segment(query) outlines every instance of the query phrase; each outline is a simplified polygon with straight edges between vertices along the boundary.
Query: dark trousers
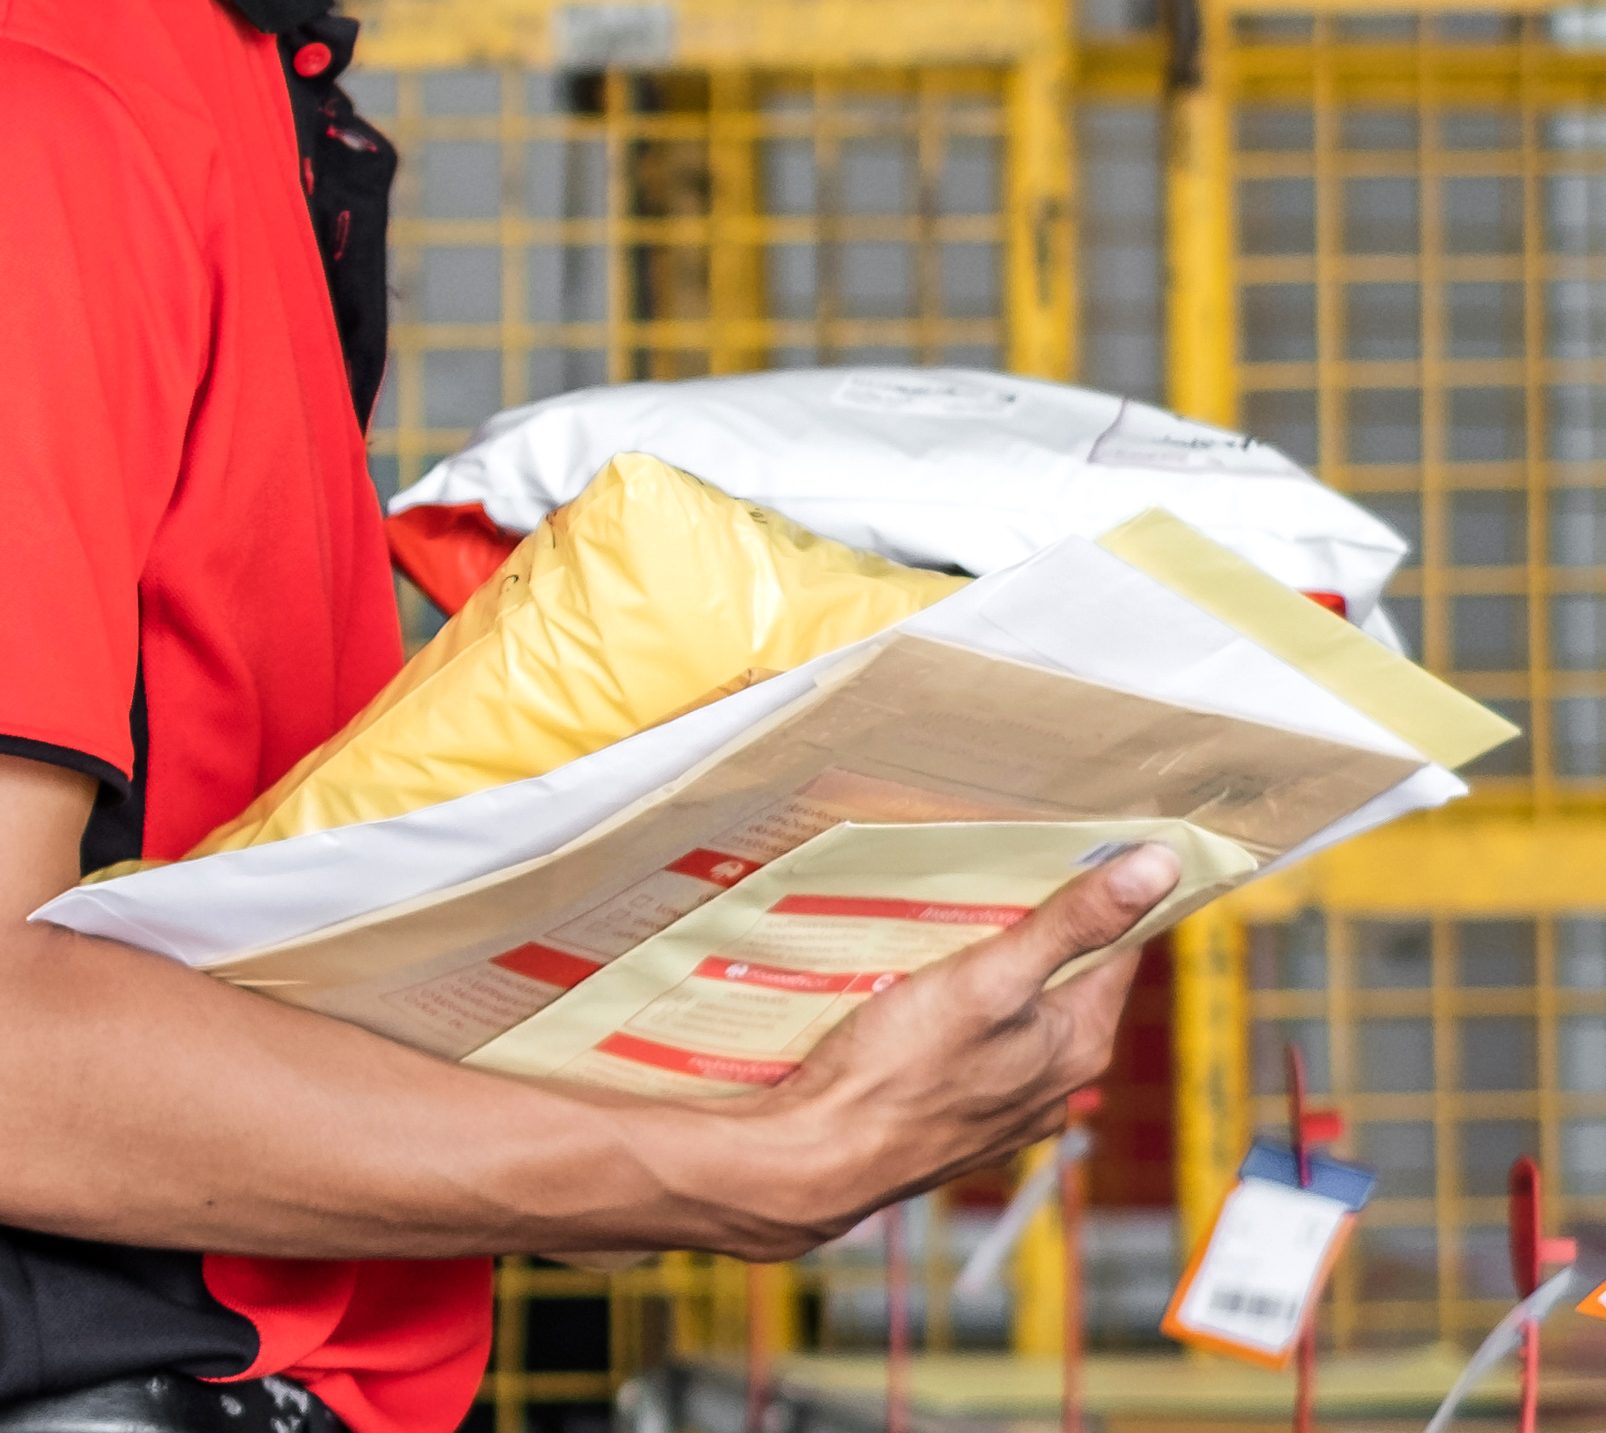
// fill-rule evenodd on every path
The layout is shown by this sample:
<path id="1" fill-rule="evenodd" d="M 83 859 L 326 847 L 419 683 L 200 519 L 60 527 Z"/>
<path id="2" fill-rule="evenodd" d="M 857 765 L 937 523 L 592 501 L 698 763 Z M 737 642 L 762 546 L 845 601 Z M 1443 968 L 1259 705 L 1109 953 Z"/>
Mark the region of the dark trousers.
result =
<path id="1" fill-rule="evenodd" d="M 345 1433 L 345 1425 L 317 1398 L 297 1384 L 277 1377 L 232 1384 L 211 1384 L 174 1374 L 156 1374 L 120 1379 L 90 1388 L 31 1400 L 0 1409 L 0 1433 Z"/>

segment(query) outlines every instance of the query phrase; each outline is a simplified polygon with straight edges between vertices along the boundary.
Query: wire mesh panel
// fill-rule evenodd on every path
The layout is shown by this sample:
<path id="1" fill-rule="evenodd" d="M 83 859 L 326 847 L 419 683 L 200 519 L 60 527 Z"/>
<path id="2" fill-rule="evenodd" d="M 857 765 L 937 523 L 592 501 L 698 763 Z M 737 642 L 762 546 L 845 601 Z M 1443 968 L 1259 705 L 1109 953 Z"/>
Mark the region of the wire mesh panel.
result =
<path id="1" fill-rule="evenodd" d="M 1414 549 L 1389 603 L 1407 644 L 1433 669 L 1520 723 L 1525 736 L 1475 766 L 1471 807 L 1360 842 L 1242 903 L 1249 928 L 1216 918 L 1185 941 L 1179 1035 L 1184 1192 L 1195 1224 L 1230 1174 L 1249 1131 L 1284 1120 L 1283 1042 L 1301 1043 L 1317 1090 L 1351 1120 L 1353 1152 L 1379 1167 L 1380 1191 L 1335 1279 L 1331 1332 L 1345 1344 L 1478 1334 L 1512 1292 L 1502 1233 L 1506 1171 L 1518 1153 L 1539 1156 L 1550 1184 L 1552 1224 L 1600 1219 L 1605 1111 L 1579 1063 L 1599 1016 L 1592 986 L 1606 901 L 1585 850 L 1606 840 L 1598 813 L 1606 787 L 1606 552 L 1599 462 L 1605 377 L 1606 65 L 1579 14 L 1287 8 L 1247 2 L 1206 11 L 1199 54 L 1176 105 L 1186 136 L 1173 155 L 1171 246 L 1182 289 L 1172 315 L 1216 316 L 1206 340 L 1185 340 L 1172 354 L 1216 354 L 1225 382 L 1172 367 L 1173 389 L 1284 448 L 1401 529 Z M 1181 256 L 1191 213 L 1214 264 Z"/>
<path id="2" fill-rule="evenodd" d="M 1413 560 L 1394 588 L 1392 610 L 1409 645 L 1433 668 L 1524 726 L 1525 739 L 1489 757 L 1478 772 L 1482 791 L 1548 799 L 1606 792 L 1606 509 L 1599 469 L 1606 413 L 1606 66 L 1565 42 L 1554 16 L 1254 16 L 1238 17 L 1230 44 L 1237 99 L 1229 139 L 1238 256 L 1235 277 L 1242 419 L 1372 507 L 1412 539 Z"/>
<path id="3" fill-rule="evenodd" d="M 1349 1120 L 1351 1151 L 1380 1170 L 1380 1189 L 1335 1277 L 1331 1331 L 1344 1344 L 1480 1336 L 1513 1298 L 1505 1222 L 1508 1172 L 1519 1154 L 1537 1158 L 1545 1176 L 1547 1226 L 1589 1233 L 1606 1219 L 1606 1005 L 1606 895 L 1597 879 L 1599 826 L 1596 819 L 1490 817 L 1429 830 L 1391 832 L 1370 857 L 1362 847 L 1328 858 L 1304 892 L 1265 892 L 1251 910 L 1245 954 L 1252 1123 L 1276 1134 L 1287 1116 L 1281 1081 L 1283 1044 L 1296 1040 L 1305 1052 L 1314 1098 L 1335 1103 Z M 1375 859 L 1396 863 L 1391 880 L 1368 868 Z"/>
<path id="4" fill-rule="evenodd" d="M 371 437 L 375 477 L 383 493 L 406 486 L 462 443 L 489 412 L 590 384 L 804 365 L 863 362 L 960 364 L 1069 376 L 1073 362 L 1072 175 L 1062 27 L 1042 29 L 1057 7 L 1026 0 L 998 7 L 992 55 L 959 45 L 979 6 L 944 40 L 946 64 L 854 66 L 856 51 L 887 49 L 889 35 L 862 17 L 841 27 L 836 63 L 820 68 L 695 67 L 671 47 L 662 68 L 451 68 L 373 67 L 352 80 L 358 100 L 390 131 L 403 155 L 392 228 L 393 360 Z M 450 56 L 449 5 L 371 5 L 379 59 Z M 517 8 L 531 24 L 573 12 L 633 9 L 529 4 Z M 802 49 L 811 26 L 830 6 L 790 5 Z M 691 38 L 724 55 L 712 5 Z M 516 51 L 521 31 L 508 14 L 498 48 Z M 411 635 L 427 635 L 431 622 L 408 598 Z M 735 34 L 749 35 L 746 11 L 725 4 Z"/>

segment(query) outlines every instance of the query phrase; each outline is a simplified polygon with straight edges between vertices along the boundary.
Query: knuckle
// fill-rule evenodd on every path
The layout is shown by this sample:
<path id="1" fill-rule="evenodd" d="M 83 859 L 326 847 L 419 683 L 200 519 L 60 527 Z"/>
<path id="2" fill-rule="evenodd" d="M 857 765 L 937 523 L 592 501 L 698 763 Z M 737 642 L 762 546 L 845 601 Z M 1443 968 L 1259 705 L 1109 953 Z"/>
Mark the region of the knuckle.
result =
<path id="1" fill-rule="evenodd" d="M 1012 1024 L 1020 1018 L 1023 1008 L 1021 992 L 999 962 L 985 959 L 973 959 L 967 965 L 961 991 L 962 1013 L 986 1028 L 993 1029 Z"/>
<path id="2" fill-rule="evenodd" d="M 1102 1074 L 1108 1069 L 1115 1056 L 1117 1039 L 1117 1027 L 1113 1021 L 1100 1020 L 1086 1031 L 1086 1037 L 1082 1044 L 1084 1059 L 1091 1065 L 1096 1066 L 1096 1073 Z"/>
<path id="3" fill-rule="evenodd" d="M 1064 1053 L 1057 1072 L 1063 1085 L 1063 1094 L 1067 1095 L 1106 1074 L 1113 1064 L 1116 1052 L 1116 1042 L 1113 1029 L 1079 1027 L 1073 1023 L 1068 1036 L 1061 1047 Z"/>
<path id="4" fill-rule="evenodd" d="M 1113 1065 L 1115 1054 L 1115 1042 L 1111 1039 L 1098 1039 L 1080 1048 L 1071 1067 L 1072 1089 L 1077 1089 L 1104 1076 Z"/>

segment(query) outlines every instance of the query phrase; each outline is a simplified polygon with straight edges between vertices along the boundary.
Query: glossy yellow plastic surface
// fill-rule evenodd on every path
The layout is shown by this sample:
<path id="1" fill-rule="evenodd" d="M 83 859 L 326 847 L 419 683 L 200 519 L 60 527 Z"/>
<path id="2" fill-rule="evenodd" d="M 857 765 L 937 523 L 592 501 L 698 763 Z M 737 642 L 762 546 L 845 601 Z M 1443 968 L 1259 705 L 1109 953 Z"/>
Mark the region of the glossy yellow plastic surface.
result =
<path id="1" fill-rule="evenodd" d="M 493 786 L 538 775 L 760 678 L 871 635 L 956 590 L 965 579 L 910 568 L 827 540 L 768 510 L 744 503 L 653 457 L 629 452 L 613 459 L 574 502 L 553 513 L 441 631 L 347 728 L 301 762 L 239 817 L 201 842 L 192 855 L 248 846 L 327 828 L 390 817 Z"/>

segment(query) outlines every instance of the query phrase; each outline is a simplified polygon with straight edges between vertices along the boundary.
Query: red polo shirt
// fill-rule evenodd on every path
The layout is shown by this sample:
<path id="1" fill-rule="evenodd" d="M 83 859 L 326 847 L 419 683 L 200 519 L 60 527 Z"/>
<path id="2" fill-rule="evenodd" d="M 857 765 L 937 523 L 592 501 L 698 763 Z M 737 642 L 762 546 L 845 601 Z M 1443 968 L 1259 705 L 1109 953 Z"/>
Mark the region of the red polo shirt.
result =
<path id="1" fill-rule="evenodd" d="M 274 43 L 215 0 L 0 0 L 0 572 L 0 748 L 92 771 L 147 856 L 177 857 L 338 728 L 397 670 L 401 651 L 384 543 L 322 270 L 299 186 L 295 139 Z M 282 1371 L 310 1386 L 359 1433 L 451 1429 L 466 1411 L 489 1350 L 489 1263 L 286 1263 L 126 1250 L 0 1229 L 0 1401 L 160 1368 L 231 1378 Z"/>

